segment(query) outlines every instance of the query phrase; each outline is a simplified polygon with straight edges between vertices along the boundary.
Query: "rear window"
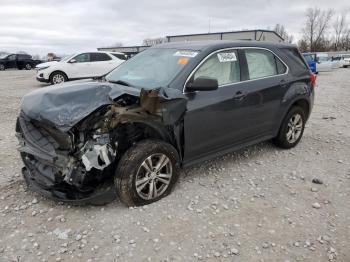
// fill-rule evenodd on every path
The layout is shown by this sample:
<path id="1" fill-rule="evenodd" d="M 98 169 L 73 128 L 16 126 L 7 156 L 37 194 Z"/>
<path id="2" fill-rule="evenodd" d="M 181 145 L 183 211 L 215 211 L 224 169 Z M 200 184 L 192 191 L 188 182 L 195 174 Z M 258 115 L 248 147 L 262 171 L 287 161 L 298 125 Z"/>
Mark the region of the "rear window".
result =
<path id="1" fill-rule="evenodd" d="M 314 62 L 313 56 L 308 54 L 305 54 L 303 55 L 306 61 L 309 62 Z"/>

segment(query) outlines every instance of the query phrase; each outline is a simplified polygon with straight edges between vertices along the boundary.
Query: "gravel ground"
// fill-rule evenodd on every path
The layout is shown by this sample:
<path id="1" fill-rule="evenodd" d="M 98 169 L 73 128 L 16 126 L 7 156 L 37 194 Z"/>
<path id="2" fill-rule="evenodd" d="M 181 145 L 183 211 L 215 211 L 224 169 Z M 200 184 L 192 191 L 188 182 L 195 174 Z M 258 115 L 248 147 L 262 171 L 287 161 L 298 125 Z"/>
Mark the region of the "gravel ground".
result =
<path id="1" fill-rule="evenodd" d="M 71 206 L 45 199 L 34 193 L 26 191 L 20 172 L 21 165 L 16 148 L 16 140 L 14 131 L 15 121 L 19 108 L 20 99 L 24 94 L 44 85 L 35 82 L 35 71 L 10 71 L 0 72 L 0 201 L 0 261 L 215 261 L 350 261 L 350 147 L 350 69 L 341 69 L 319 75 L 314 109 L 300 144 L 292 150 L 279 150 L 268 142 L 259 144 L 185 170 L 172 194 L 166 198 L 149 206 L 128 209 L 117 200 L 103 207 L 88 206 L 82 207 Z M 321 180 L 322 184 L 312 183 L 313 178 Z"/>

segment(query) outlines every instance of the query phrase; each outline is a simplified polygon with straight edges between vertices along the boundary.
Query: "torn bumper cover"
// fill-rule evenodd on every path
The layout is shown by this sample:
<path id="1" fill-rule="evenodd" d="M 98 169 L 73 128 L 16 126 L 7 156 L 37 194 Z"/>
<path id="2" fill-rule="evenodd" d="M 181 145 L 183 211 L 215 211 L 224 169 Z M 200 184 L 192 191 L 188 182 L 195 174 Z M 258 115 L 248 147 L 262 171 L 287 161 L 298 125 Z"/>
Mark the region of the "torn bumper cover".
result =
<path id="1" fill-rule="evenodd" d="M 25 166 L 22 169 L 22 174 L 29 189 L 41 194 L 46 197 L 51 199 L 78 205 L 86 204 L 99 205 L 103 205 L 112 201 L 116 198 L 116 193 L 111 179 L 107 179 L 101 183 L 98 183 L 95 187 L 87 186 L 82 186 L 85 172 L 81 168 L 77 168 L 75 160 L 71 157 L 62 153 L 56 151 L 58 146 L 55 140 L 42 130 L 37 128 L 24 118 L 22 113 L 17 122 L 16 133 L 19 143 L 18 150 L 20 151 L 23 162 Z M 89 164 L 89 158 L 85 159 Z M 90 165 L 91 169 L 94 166 Z M 100 176 L 102 174 L 95 174 Z"/>
<path id="2" fill-rule="evenodd" d="M 45 186 L 37 181 L 41 175 L 35 172 L 31 172 L 27 167 L 22 167 L 22 174 L 27 185 L 29 189 L 42 195 L 50 199 L 78 205 L 90 204 L 93 205 L 104 205 L 114 200 L 117 196 L 112 181 L 107 181 L 103 184 L 98 186 L 92 193 L 84 194 L 77 194 L 74 189 L 68 187 L 58 186 Z"/>
<path id="3" fill-rule="evenodd" d="M 25 180 L 29 188 L 49 198 L 65 202 L 80 204 L 105 204 L 116 198 L 116 194 L 113 183 L 114 174 L 118 160 L 126 149 L 126 143 L 132 144 L 138 134 L 128 129 L 118 128 L 126 123 L 135 123 L 139 121 L 146 123 L 153 122 L 154 126 L 166 126 L 168 130 L 173 129 L 173 136 L 179 136 L 179 122 L 186 109 L 186 101 L 179 90 L 141 90 L 109 83 L 93 82 L 70 85 L 65 85 L 40 89 L 29 94 L 22 99 L 21 112 L 16 125 L 16 135 L 19 141 L 18 151 L 19 150 L 25 166 L 22 171 Z M 175 138 L 176 143 L 180 140 Z"/>

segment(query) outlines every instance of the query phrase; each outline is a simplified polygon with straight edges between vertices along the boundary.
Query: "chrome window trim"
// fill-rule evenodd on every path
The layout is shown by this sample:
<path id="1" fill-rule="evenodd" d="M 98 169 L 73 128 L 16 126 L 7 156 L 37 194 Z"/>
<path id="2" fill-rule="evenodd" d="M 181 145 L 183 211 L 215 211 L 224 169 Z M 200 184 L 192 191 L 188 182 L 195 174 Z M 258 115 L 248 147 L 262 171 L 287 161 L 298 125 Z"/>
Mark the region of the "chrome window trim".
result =
<path id="1" fill-rule="evenodd" d="M 231 85 L 234 85 L 242 83 L 254 81 L 278 76 L 287 75 L 289 72 L 289 68 L 287 64 L 274 52 L 271 50 L 267 48 L 259 47 L 232 47 L 228 48 L 225 48 L 214 51 L 206 56 L 192 71 L 187 78 L 183 87 L 182 93 L 184 94 L 189 93 L 194 93 L 192 92 L 185 92 L 186 86 L 188 82 L 190 79 L 201 65 L 210 57 L 215 54 L 224 51 L 234 50 L 243 49 L 257 49 L 269 51 L 271 53 L 276 57 L 285 65 L 286 69 L 285 73 L 269 76 L 252 79 L 230 83 L 217 86 L 220 87 L 218 88 L 223 87 Z M 241 70 L 241 65 L 240 68 Z M 197 92 L 199 91 L 194 91 Z"/>

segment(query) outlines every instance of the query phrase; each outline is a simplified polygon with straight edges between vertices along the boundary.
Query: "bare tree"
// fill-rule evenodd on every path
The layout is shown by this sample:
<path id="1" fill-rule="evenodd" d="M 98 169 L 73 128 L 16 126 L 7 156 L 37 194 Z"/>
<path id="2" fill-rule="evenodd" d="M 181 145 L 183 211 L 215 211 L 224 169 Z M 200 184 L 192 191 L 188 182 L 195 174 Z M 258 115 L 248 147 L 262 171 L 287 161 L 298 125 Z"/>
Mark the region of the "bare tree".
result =
<path id="1" fill-rule="evenodd" d="M 342 33 L 341 41 L 340 39 L 341 45 L 343 50 L 348 51 L 350 50 L 350 29 L 348 28 L 346 30 L 345 28 L 343 35 Z"/>
<path id="2" fill-rule="evenodd" d="M 308 49 L 308 45 L 306 41 L 302 39 L 298 41 L 298 47 L 300 52 L 306 52 Z"/>
<path id="3" fill-rule="evenodd" d="M 277 24 L 276 24 L 273 30 L 277 33 L 283 38 L 285 42 L 292 43 L 294 39 L 294 36 L 290 34 L 289 35 L 284 26 L 285 25 Z"/>
<path id="4" fill-rule="evenodd" d="M 347 29 L 345 28 L 346 22 L 346 16 L 343 14 L 339 16 L 338 15 L 333 25 L 334 31 L 334 49 L 337 51 L 340 47 L 340 49 L 342 48 L 341 45 L 342 36 L 344 32 Z"/>
<path id="5" fill-rule="evenodd" d="M 325 38 L 325 34 L 330 24 L 331 19 L 333 15 L 333 10 L 329 9 L 324 11 L 318 8 L 308 8 L 306 12 L 306 21 L 305 26 L 303 30 L 304 34 L 304 40 L 307 41 L 311 51 L 313 52 L 321 48 L 322 43 L 324 43 Z"/>

